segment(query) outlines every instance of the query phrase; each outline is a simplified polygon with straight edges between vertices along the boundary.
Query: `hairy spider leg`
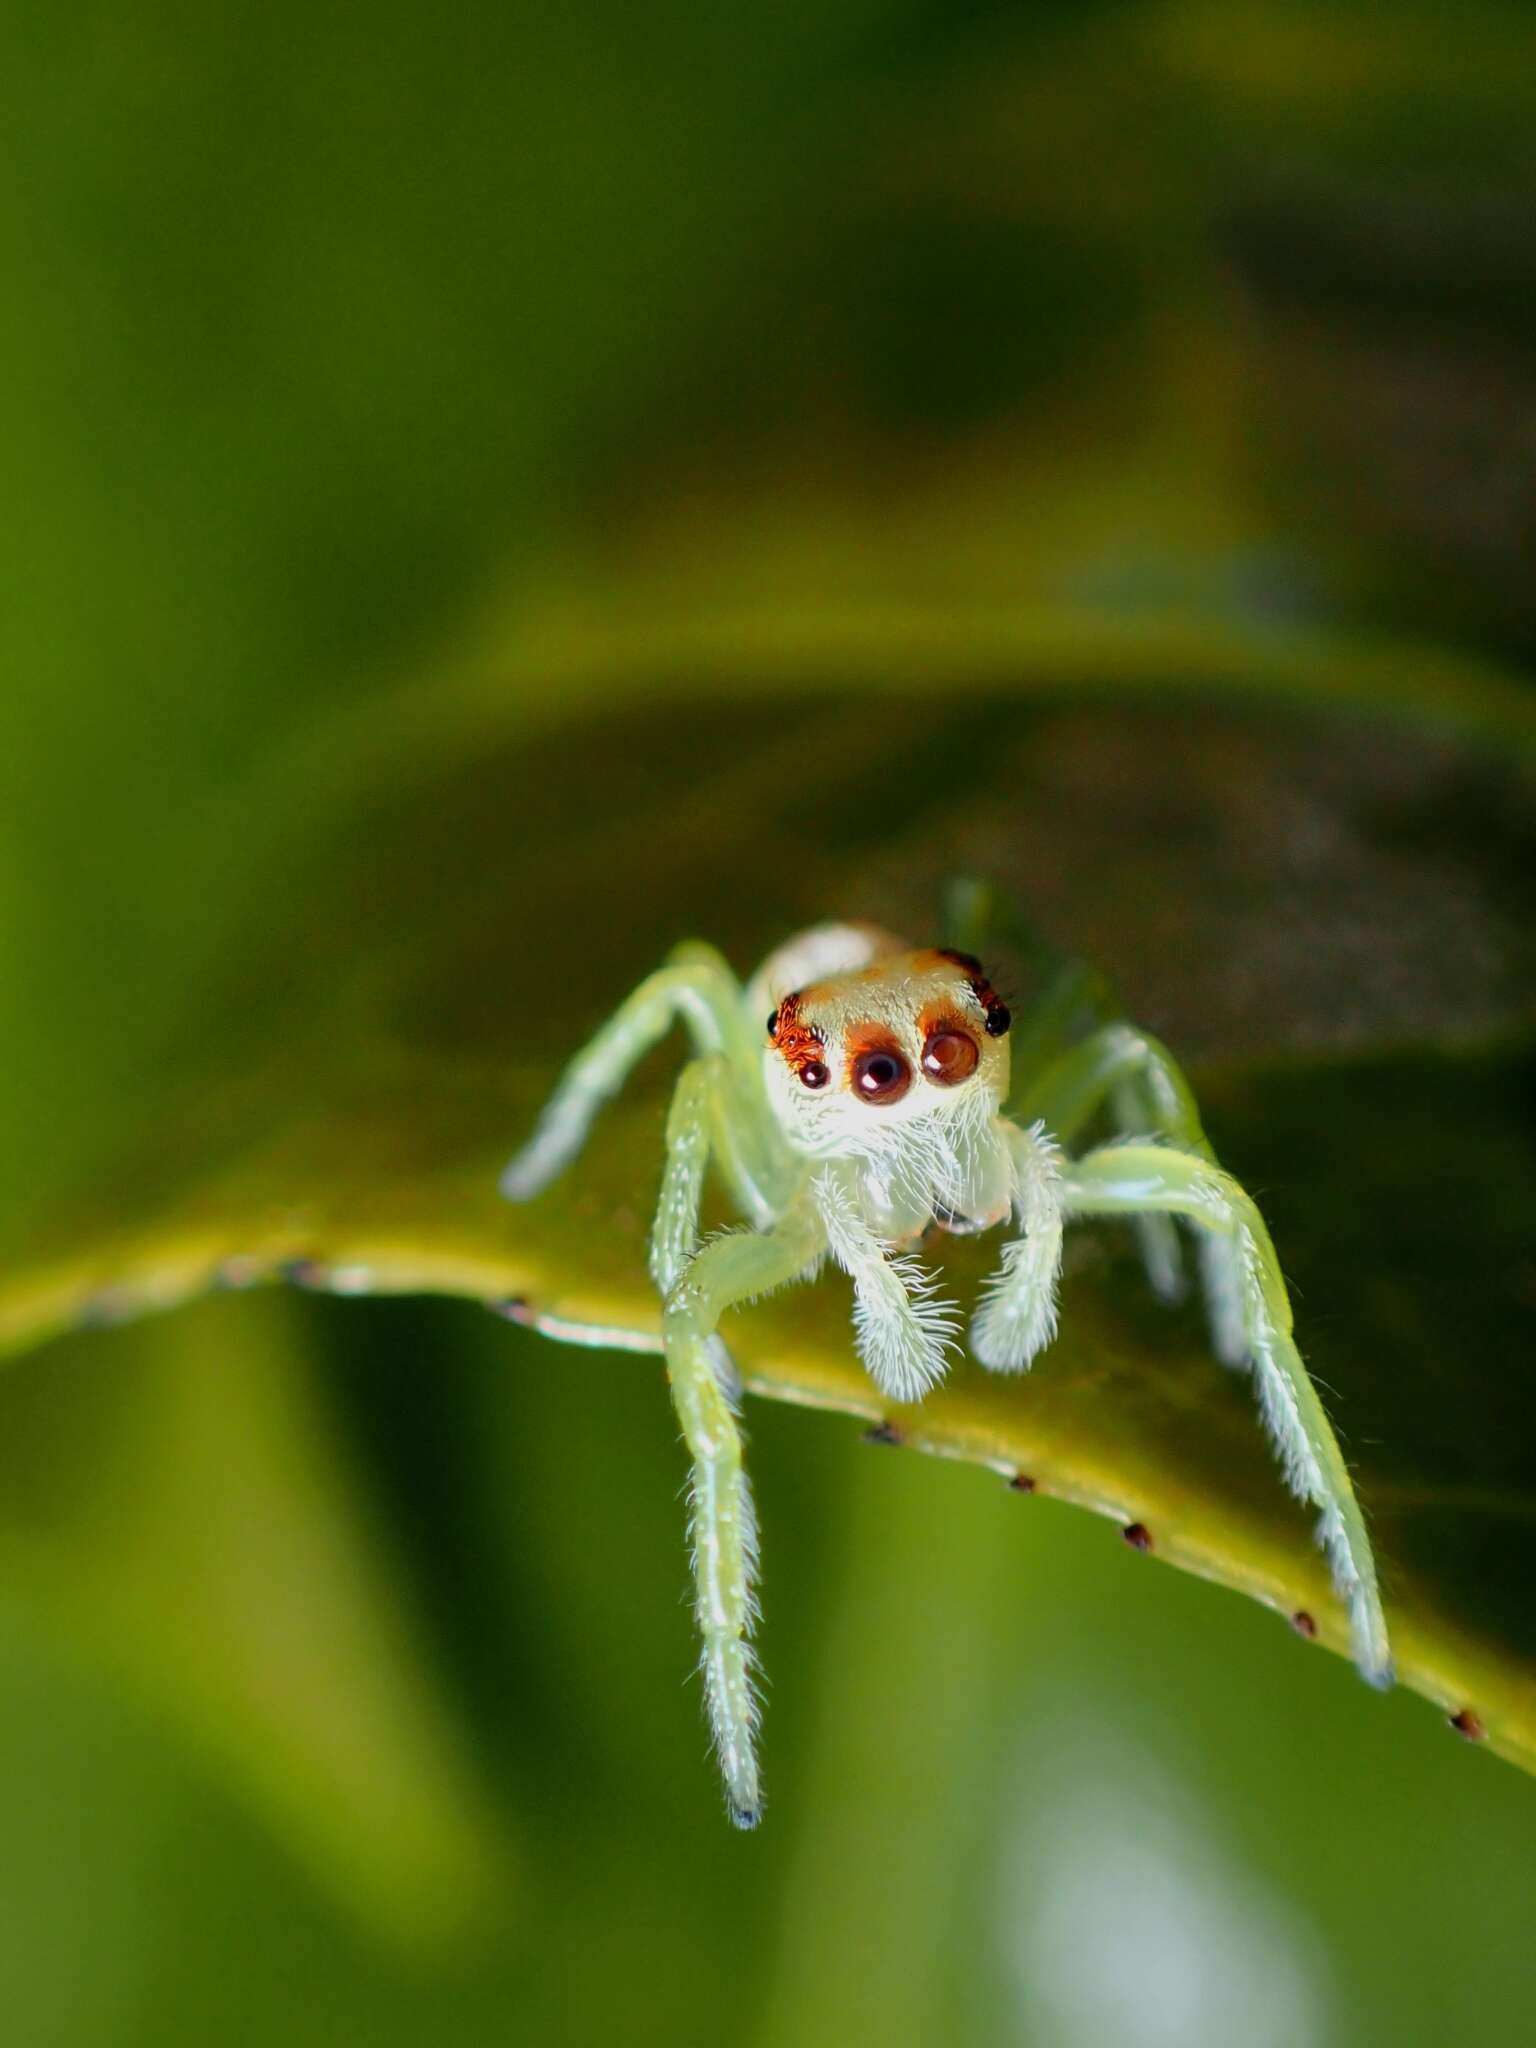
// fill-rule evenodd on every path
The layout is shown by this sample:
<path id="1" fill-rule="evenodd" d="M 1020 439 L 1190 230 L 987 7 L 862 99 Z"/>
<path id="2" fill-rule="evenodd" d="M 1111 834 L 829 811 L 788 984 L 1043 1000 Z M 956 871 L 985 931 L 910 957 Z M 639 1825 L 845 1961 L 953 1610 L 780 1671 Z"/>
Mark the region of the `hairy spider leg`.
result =
<path id="1" fill-rule="evenodd" d="M 691 942 L 676 949 L 665 966 L 644 979 L 570 1063 L 540 1115 L 528 1143 L 509 1161 L 501 1176 L 501 1190 L 509 1200 L 529 1200 L 561 1172 L 580 1149 L 600 1108 L 617 1093 L 633 1066 L 679 1018 L 686 1023 L 698 1052 L 727 1054 L 743 1088 L 761 1090 L 756 1035 L 747 1027 L 738 982 L 715 949 Z M 772 1119 L 765 1105 L 753 1128 L 765 1133 Z"/>
<path id="2" fill-rule="evenodd" d="M 811 1205 L 798 1202 L 771 1232 L 739 1231 L 711 1241 L 688 1265 L 667 1298 L 663 1323 L 667 1364 L 674 1405 L 692 1461 L 689 1524 L 706 1703 L 731 1818 L 741 1828 L 756 1826 L 762 1803 L 755 1747 L 757 1707 L 749 1636 L 755 1615 L 756 1530 L 751 1495 L 743 1466 L 741 1437 L 729 1403 L 720 1389 L 710 1345 L 725 1310 L 777 1288 L 813 1270 L 825 1252 L 825 1238 Z"/>
<path id="3" fill-rule="evenodd" d="M 1191 1086 L 1166 1046 L 1125 1021 L 1113 1021 L 1064 1053 L 1026 1084 L 1017 1112 L 1025 1118 L 1039 1118 L 1066 1145 L 1108 1099 L 1124 1136 L 1159 1136 L 1185 1152 L 1216 1163 Z M 1238 1369 L 1249 1364 L 1240 1258 L 1232 1236 L 1197 1230 L 1197 1255 L 1213 1350 L 1223 1363 Z M 1151 1285 L 1164 1300 L 1178 1299 L 1182 1292 L 1182 1263 L 1176 1227 L 1170 1216 L 1155 1213 L 1133 1216 Z"/>
<path id="4" fill-rule="evenodd" d="M 663 1178 L 650 1240 L 649 1271 L 664 1302 L 698 1251 L 700 1214 L 705 1174 L 712 1155 L 738 1204 L 760 1229 L 770 1226 L 784 1204 L 793 1167 L 775 1129 L 752 1130 L 748 1121 L 752 1107 L 762 1100 L 761 1116 L 771 1124 L 765 1101 L 742 1088 L 739 1070 L 726 1055 L 715 1053 L 688 1063 L 674 1088 L 667 1119 Z M 741 1379 L 722 1338 L 709 1340 L 717 1377 L 728 1402 L 739 1408 Z"/>
<path id="5" fill-rule="evenodd" d="M 665 1164 L 649 1247 L 649 1271 L 664 1300 L 698 1249 L 699 1221 L 705 1173 L 710 1153 L 715 1091 L 711 1069 L 715 1063 L 726 1064 L 719 1054 L 689 1062 L 679 1077 L 670 1102 L 665 1135 Z"/>
<path id="6" fill-rule="evenodd" d="M 1339 1444 L 1293 1340 L 1290 1304 L 1272 1242 L 1256 1206 L 1239 1184 L 1205 1158 L 1151 1144 L 1103 1147 L 1066 1166 L 1061 1182 L 1066 1215 L 1182 1215 L 1233 1244 L 1239 1274 L 1244 1353 L 1251 1360 L 1261 1412 L 1291 1490 L 1321 1510 L 1317 1531 L 1339 1593 L 1348 1607 L 1355 1662 L 1369 1682 L 1382 1688 L 1392 1683 L 1390 1652 L 1372 1550 L 1362 1514 Z"/>
<path id="7" fill-rule="evenodd" d="M 1016 1024 L 1013 1052 L 1015 1074 L 1039 1076 L 1009 1108 L 1026 1126 L 1040 1121 L 1065 1144 L 1107 1098 L 1122 1134 L 1163 1134 L 1188 1150 L 1209 1153 L 1192 1092 L 1167 1048 L 1122 1020 L 1112 986 L 1097 968 L 1069 958 L 1048 966 L 1054 951 L 1005 904 L 1002 919 L 1023 953 L 1046 971 L 1043 988 Z M 1131 1219 L 1151 1287 L 1162 1300 L 1177 1301 L 1184 1293 L 1183 1259 L 1176 1225 L 1166 1216 L 1150 1215 Z M 950 942 L 982 954 L 999 907 L 989 886 L 963 877 L 946 890 L 946 927 L 964 935 Z M 1208 1236 L 1201 1239 L 1200 1250 L 1213 1342 L 1224 1363 L 1245 1364 L 1226 1355 L 1233 1328 L 1229 1277 Z M 1089 1038 L 1078 1040 L 1084 1019 L 1094 1025 Z"/>
<path id="8" fill-rule="evenodd" d="M 810 1193 L 820 1215 L 831 1257 L 853 1282 L 855 1293 L 855 1342 L 862 1361 L 880 1391 L 902 1404 L 919 1401 L 944 1374 L 948 1350 L 957 1347 L 959 1313 L 936 1293 L 936 1280 L 912 1255 L 892 1253 L 860 1216 L 843 1173 L 830 1165 L 815 1176 Z"/>
<path id="9" fill-rule="evenodd" d="M 725 1054 L 711 1053 L 691 1061 L 679 1078 L 671 1100 L 666 1129 L 666 1163 L 650 1242 L 649 1271 L 660 1293 L 665 1297 L 698 1247 L 699 1216 L 706 1168 L 713 1157 L 735 1204 L 758 1229 L 769 1226 L 781 1212 L 802 1176 L 773 1122 L 755 1057 L 746 1073 Z"/>
<path id="10" fill-rule="evenodd" d="M 985 1367 L 996 1372 L 1023 1372 L 1055 1334 L 1063 1229 L 1060 1189 L 1061 1154 L 1059 1148 L 1039 1123 L 1027 1130 L 1005 1119 L 1004 1130 L 1013 1169 L 1013 1213 L 1020 1233 L 1005 1245 L 999 1270 L 986 1285 L 969 1333 L 972 1352 Z"/>

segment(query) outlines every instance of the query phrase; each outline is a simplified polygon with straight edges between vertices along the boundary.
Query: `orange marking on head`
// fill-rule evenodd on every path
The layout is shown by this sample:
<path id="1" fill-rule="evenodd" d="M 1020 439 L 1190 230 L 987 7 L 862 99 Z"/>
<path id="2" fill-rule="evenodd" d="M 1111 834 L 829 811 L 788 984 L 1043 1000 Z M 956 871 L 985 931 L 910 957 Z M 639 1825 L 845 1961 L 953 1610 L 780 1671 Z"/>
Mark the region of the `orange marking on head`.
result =
<path id="1" fill-rule="evenodd" d="M 799 1072 L 811 1063 L 822 1064 L 824 1052 L 824 1037 L 817 1028 L 803 1022 L 800 1014 L 802 995 L 797 992 L 784 998 L 770 1020 L 770 1036 L 772 1044 L 794 1071 Z"/>

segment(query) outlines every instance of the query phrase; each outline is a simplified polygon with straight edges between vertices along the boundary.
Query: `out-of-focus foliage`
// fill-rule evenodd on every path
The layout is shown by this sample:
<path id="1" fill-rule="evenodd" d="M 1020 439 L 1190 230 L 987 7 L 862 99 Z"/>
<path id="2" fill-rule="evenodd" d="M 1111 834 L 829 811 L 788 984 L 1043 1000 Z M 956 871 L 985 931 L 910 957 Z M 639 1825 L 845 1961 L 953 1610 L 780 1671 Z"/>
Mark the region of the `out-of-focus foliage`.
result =
<path id="1" fill-rule="evenodd" d="M 0 610 L 0 1288 L 34 1334 L 118 1275 L 180 1294 L 228 1252 L 348 1253 L 467 1292 L 523 1273 L 578 1301 L 632 1297 L 662 1073 L 601 1141 L 595 1180 L 522 1219 L 497 1209 L 489 1176 L 563 1047 L 678 933 L 720 938 L 742 961 L 807 914 L 925 906 L 946 871 L 988 872 L 1199 1064 L 1219 1145 L 1267 1205 L 1390 1559 L 1411 1662 L 1440 1698 L 1464 1678 L 1506 1747 L 1531 1719 L 1530 1525 L 1529 772 L 1536 49 L 1521 7 L 920 5 L 624 8 L 545 10 L 13 10 L 0 69 L 0 412 L 7 476 Z M 39 1350 L 0 1384 L 0 1786 L 7 1818 L 0 2011 L 26 2042 L 573 2039 L 687 2039 L 728 2002 L 744 2039 L 1214 2040 L 1437 2042 L 1529 2032 L 1530 1786 L 1458 1749 L 1414 1702 L 1375 1699 L 1256 1611 L 1130 1558 L 1090 1520 L 759 1402 L 750 1415 L 767 1532 L 771 1825 L 748 1846 L 722 1828 L 687 1695 L 676 1445 L 653 1372 L 545 1349 L 461 1308 L 240 1298 Z M 1010 1395 L 1006 1452 L 1115 1508 L 1209 1500 L 1211 1415 L 1223 1435 L 1221 1569 L 1288 1600 L 1311 1562 L 1235 1386 L 1086 1238 L 1071 1304 L 1078 1346 Z M 831 1290 L 737 1327 L 756 1360 L 850 1393 Z M 1102 1411 L 1115 1456 L 1094 1487 L 1081 1417 Z M 937 1426 L 953 1444 L 980 1386 L 962 1379 Z M 570 1215 L 619 1230 L 575 1260 Z M 1086 1399 L 1093 1358 L 1114 1360 L 1114 1404 Z M 1186 1463 L 1176 1402 L 1204 1416 Z"/>
<path id="2" fill-rule="evenodd" d="M 26 1373 L 7 1397 L 0 1541 L 6 1592 L 55 1650 L 85 1649 L 213 1761 L 247 1781 L 323 1878 L 408 1947 L 451 1945 L 505 1917 L 512 1861 L 466 1757 L 462 1719 L 445 1711 L 423 1657 L 423 1636 L 370 1544 L 356 1486 L 335 1447 L 308 1374 L 313 1348 L 282 1302 L 264 1302 L 214 1323 L 205 1315 L 84 1351 L 61 1385 L 41 1372 Z"/>

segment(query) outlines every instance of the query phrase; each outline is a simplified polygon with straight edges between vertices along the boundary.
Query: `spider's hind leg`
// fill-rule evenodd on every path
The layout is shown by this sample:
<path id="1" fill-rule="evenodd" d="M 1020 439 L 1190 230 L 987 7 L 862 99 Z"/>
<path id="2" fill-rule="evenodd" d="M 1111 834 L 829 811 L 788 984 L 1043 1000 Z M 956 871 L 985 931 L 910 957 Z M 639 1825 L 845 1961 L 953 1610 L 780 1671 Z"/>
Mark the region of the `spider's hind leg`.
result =
<path id="1" fill-rule="evenodd" d="M 1350 1476 L 1326 1413 L 1294 1343 L 1289 1301 L 1271 1240 L 1255 1204 L 1238 1183 L 1203 1156 L 1152 1144 L 1105 1146 L 1070 1164 L 1063 1173 L 1062 1196 L 1067 1215 L 1180 1215 L 1229 1248 L 1233 1286 L 1232 1313 L 1240 1319 L 1243 1353 L 1251 1362 L 1262 1416 L 1292 1491 L 1321 1510 L 1317 1531 L 1337 1588 L 1348 1607 L 1355 1660 L 1363 1675 L 1375 1685 L 1391 1684 L 1392 1666 L 1372 1547 Z"/>

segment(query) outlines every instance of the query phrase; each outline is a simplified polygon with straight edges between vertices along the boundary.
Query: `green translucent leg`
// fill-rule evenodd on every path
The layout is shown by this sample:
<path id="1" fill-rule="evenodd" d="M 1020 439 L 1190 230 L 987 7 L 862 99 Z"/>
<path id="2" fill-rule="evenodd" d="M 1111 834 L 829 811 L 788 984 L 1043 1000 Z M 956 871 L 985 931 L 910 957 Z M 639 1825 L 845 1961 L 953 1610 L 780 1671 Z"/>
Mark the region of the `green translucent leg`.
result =
<path id="1" fill-rule="evenodd" d="M 753 1132 L 742 1109 L 735 1071 L 724 1054 L 712 1054 L 689 1063 L 674 1089 L 666 1129 L 666 1164 L 650 1242 L 649 1265 L 652 1279 L 665 1300 L 698 1250 L 700 1213 L 706 1168 L 712 1152 L 737 1203 L 760 1229 L 768 1227 L 782 1207 L 789 1162 L 780 1163 L 765 1140 L 770 1135 Z M 718 1379 L 733 1406 L 740 1402 L 740 1379 L 721 1337 L 709 1340 Z"/>
<path id="2" fill-rule="evenodd" d="M 809 1208 L 797 1206 L 772 1233 L 741 1232 L 714 1240 L 688 1265 L 667 1299 L 663 1322 L 667 1363 L 675 1409 L 692 1459 L 690 1533 L 707 1710 L 732 1820 L 740 1827 L 754 1827 L 761 1815 L 761 1794 L 755 1752 L 756 1703 L 748 1638 L 754 1616 L 755 1523 L 738 1428 L 716 1373 L 712 1344 L 721 1315 L 731 1306 L 787 1283 L 814 1266 L 824 1250 L 824 1239 Z"/>
<path id="3" fill-rule="evenodd" d="M 701 1058 L 690 1063 L 680 1077 L 671 1100 L 666 1129 L 666 1158 L 662 1183 L 650 1241 L 649 1266 L 652 1279 L 665 1300 L 698 1248 L 698 1229 L 704 1177 L 710 1151 L 712 1096 L 710 1063 Z"/>
<path id="4" fill-rule="evenodd" d="M 1107 1099 L 1124 1136 L 1154 1135 L 1214 1163 L 1193 1091 L 1170 1052 L 1157 1040 L 1124 1021 L 1104 1025 L 1025 1084 L 1020 1114 L 1041 1118 L 1053 1135 L 1068 1143 Z M 1213 1349 L 1224 1363 L 1238 1368 L 1248 1363 L 1242 1309 L 1242 1278 L 1231 1239 L 1201 1232 L 1197 1238 L 1197 1253 Z M 1182 1292 L 1182 1263 L 1177 1231 L 1170 1217 L 1155 1214 L 1133 1218 L 1151 1284 L 1163 1299 L 1176 1299 Z"/>
<path id="5" fill-rule="evenodd" d="M 663 1301 L 698 1249 L 699 1219 L 705 1172 L 712 1153 L 736 1201 L 760 1227 L 768 1226 L 782 1207 L 790 1168 L 769 1143 L 773 1133 L 754 1133 L 746 1122 L 736 1071 L 724 1055 L 713 1054 L 689 1063 L 680 1077 L 670 1105 L 666 1133 L 666 1162 L 650 1243 L 649 1268 Z M 665 1345 L 659 1333 L 562 1317 L 519 1300 L 496 1304 L 505 1318 L 555 1341 L 596 1349 L 661 1354 Z M 739 1401 L 740 1380 L 721 1339 L 711 1340 L 717 1373 L 729 1400 Z"/>
<path id="6" fill-rule="evenodd" d="M 1293 1340 L 1291 1309 L 1272 1242 L 1256 1206 L 1239 1184 L 1205 1158 L 1160 1146 L 1135 1144 L 1102 1148 L 1067 1166 L 1061 1182 L 1066 1215 L 1180 1215 L 1233 1247 L 1238 1278 L 1235 1311 L 1241 1316 L 1245 1351 L 1254 1373 L 1261 1412 L 1291 1490 L 1321 1509 L 1317 1533 L 1350 1616 L 1355 1662 L 1368 1681 L 1384 1687 L 1393 1681 L 1390 1654 L 1373 1553 L 1360 1508 L 1337 1440 Z"/>
<path id="7" fill-rule="evenodd" d="M 723 959 L 710 948 L 691 944 L 675 951 L 668 964 L 643 981 L 567 1067 L 525 1147 L 506 1165 L 501 1178 L 502 1193 L 510 1200 L 526 1200 L 540 1191 L 569 1163 L 584 1142 L 597 1111 L 618 1091 L 633 1066 L 680 1017 L 685 1021 L 700 1053 L 725 1052 L 739 1068 L 746 1088 L 756 1078 L 755 1039 L 749 1039 L 736 981 Z"/>
<path id="8" fill-rule="evenodd" d="M 1084 1041 L 1057 1057 L 1024 1084 L 1015 1112 L 1026 1120 L 1041 1119 L 1056 1138 L 1067 1144 L 1107 1100 L 1123 1136 L 1163 1135 L 1184 1150 L 1212 1158 L 1192 1091 L 1169 1051 L 1159 1042 L 1127 1022 L 1105 1023 Z M 1164 1300 L 1177 1299 L 1183 1292 L 1183 1267 L 1176 1227 L 1167 1216 L 1150 1215 L 1133 1219 L 1151 1285 Z M 1213 1333 L 1219 1352 L 1230 1331 L 1213 1316 Z"/>
<path id="9" fill-rule="evenodd" d="M 782 1213 L 803 1178 L 804 1164 L 792 1154 L 773 1116 L 762 1079 L 761 1050 L 754 1041 L 743 1062 L 714 1054 L 700 1062 L 705 1069 L 703 1099 L 709 1122 L 711 1153 L 737 1208 L 760 1229 L 768 1227 Z"/>
<path id="10" fill-rule="evenodd" d="M 1011 1110 L 1024 1122 L 1042 1120 L 1057 1139 L 1069 1144 L 1104 1101 L 1119 1090 L 1126 1090 L 1126 1102 L 1135 1101 L 1145 1130 L 1164 1135 L 1185 1150 L 1206 1155 L 1209 1151 L 1194 1095 L 1171 1054 L 1158 1041 L 1127 1023 L 1113 1022 L 1104 1025 L 1022 1084 Z"/>
<path id="11" fill-rule="evenodd" d="M 1011 1038 L 1013 1073 L 1025 1078 L 1024 1091 L 1010 1103 L 1010 1112 L 1026 1125 L 1040 1121 L 1063 1143 L 1108 1098 L 1122 1134 L 1163 1133 L 1190 1150 L 1206 1149 L 1193 1097 L 1171 1056 L 1156 1041 L 1115 1020 L 1120 1006 L 1107 979 L 1085 962 L 1061 955 L 983 883 L 961 877 L 945 893 L 946 942 L 983 956 L 992 929 L 1003 928 L 1035 988 L 1027 1005 L 1020 1005 Z M 1185 1289 L 1178 1230 L 1167 1217 L 1149 1216 L 1133 1221 L 1150 1284 L 1161 1299 L 1178 1300 Z M 1216 1314 L 1212 1313 L 1213 1337 L 1221 1350 Z M 1092 1033 L 1085 1043 L 1074 1043 L 1086 1029 Z"/>

